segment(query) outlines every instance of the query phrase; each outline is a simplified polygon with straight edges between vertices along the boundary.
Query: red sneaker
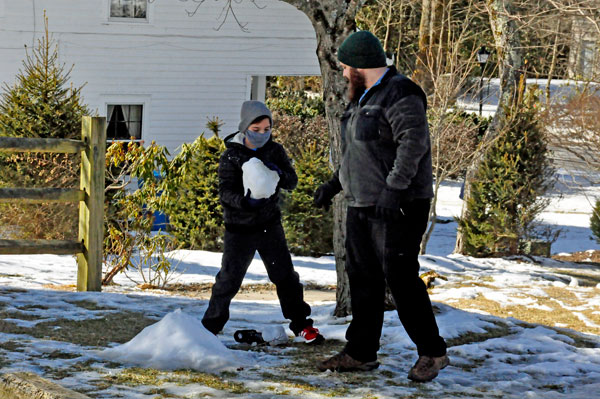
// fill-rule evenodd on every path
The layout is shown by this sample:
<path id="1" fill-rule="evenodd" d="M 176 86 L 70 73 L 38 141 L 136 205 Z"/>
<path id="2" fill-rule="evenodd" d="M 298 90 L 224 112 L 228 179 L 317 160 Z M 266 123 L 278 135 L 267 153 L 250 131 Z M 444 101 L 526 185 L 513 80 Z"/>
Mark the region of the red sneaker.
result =
<path id="1" fill-rule="evenodd" d="M 311 326 L 308 326 L 303 329 L 299 334 L 299 336 L 303 337 L 306 341 L 306 343 L 312 344 L 316 344 L 324 341 L 324 337 L 320 334 L 318 329 Z"/>

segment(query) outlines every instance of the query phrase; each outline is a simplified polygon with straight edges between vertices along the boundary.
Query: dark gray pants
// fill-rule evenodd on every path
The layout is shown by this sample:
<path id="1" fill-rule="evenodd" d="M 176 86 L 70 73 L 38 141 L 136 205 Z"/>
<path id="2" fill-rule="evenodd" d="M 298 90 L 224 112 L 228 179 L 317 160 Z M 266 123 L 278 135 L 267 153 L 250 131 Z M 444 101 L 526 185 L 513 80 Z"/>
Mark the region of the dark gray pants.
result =
<path id="1" fill-rule="evenodd" d="M 312 320 L 306 318 L 311 312 L 310 306 L 303 301 L 303 287 L 299 280 L 299 275 L 294 271 L 281 222 L 266 226 L 259 231 L 241 232 L 225 231 L 224 250 L 220 272 L 217 273 L 208 307 L 202 320 L 203 325 L 210 331 L 216 334 L 221 331 L 229 318 L 229 308 L 231 301 L 240 288 L 244 277 L 257 250 L 264 264 L 270 280 L 275 284 L 283 315 L 287 319 L 291 320 L 290 328 L 296 335 L 307 326 L 312 325 Z"/>
<path id="2" fill-rule="evenodd" d="M 353 358 L 363 361 L 371 361 L 376 360 L 384 317 L 385 283 L 389 286 L 395 302 L 400 320 L 411 340 L 416 344 L 419 355 L 440 356 L 446 354 L 446 345 L 439 332 L 425 284 L 420 278 L 418 257 L 421 239 L 427 224 L 430 203 L 429 199 L 419 199 L 412 202 L 404 208 L 405 216 L 396 221 L 376 219 L 374 207 L 362 208 L 349 207 L 347 213 L 346 258 L 346 268 L 349 278 L 353 318 L 346 333 L 347 343 L 345 350 Z"/>

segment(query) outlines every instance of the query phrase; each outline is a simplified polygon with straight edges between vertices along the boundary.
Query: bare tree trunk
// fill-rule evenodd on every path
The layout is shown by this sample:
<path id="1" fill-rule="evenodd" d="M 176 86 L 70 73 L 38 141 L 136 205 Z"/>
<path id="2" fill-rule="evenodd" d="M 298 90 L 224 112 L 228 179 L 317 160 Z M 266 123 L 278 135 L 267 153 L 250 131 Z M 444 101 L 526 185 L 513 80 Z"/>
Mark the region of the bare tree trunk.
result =
<path id="1" fill-rule="evenodd" d="M 552 77 L 557 63 L 559 42 L 561 27 L 561 21 L 559 18 L 556 24 L 556 28 L 553 47 L 552 50 L 552 56 L 551 63 L 546 86 L 546 106 L 550 106 L 550 90 Z"/>
<path id="2" fill-rule="evenodd" d="M 521 77 L 523 63 L 519 32 L 516 22 L 513 18 L 514 14 L 513 0 L 488 0 L 489 15 L 499 61 L 500 79 L 500 97 L 497 111 L 483 139 L 484 143 L 494 140 L 503 127 L 505 112 L 505 108 L 510 106 L 516 98 Z M 480 164 L 484 158 L 486 151 L 481 151 L 468 169 L 465 180 L 464 197 L 461 218 L 465 219 L 469 217 L 466 204 L 471 196 L 470 187 Z M 454 252 L 463 254 L 465 249 L 462 233 L 459 228 L 457 232 L 457 238 Z"/>
<path id="3" fill-rule="evenodd" d="M 341 117 L 346 107 L 346 82 L 342 75 L 342 71 L 336 57 L 337 49 L 348 35 L 355 31 L 355 17 L 365 0 L 355 0 L 335 1 L 331 0 L 319 1 L 293 0 L 283 0 L 306 14 L 310 20 L 315 30 L 317 38 L 317 55 L 319 60 L 323 85 L 323 96 L 329 130 L 332 161 L 335 169 L 339 167 L 341 159 Z M 345 269 L 345 234 L 346 206 L 342 198 L 336 198 L 334 205 L 334 248 L 336 263 L 337 281 L 336 308 L 333 315 L 341 317 L 351 314 L 351 309 L 348 279 Z"/>
<path id="4" fill-rule="evenodd" d="M 427 65 L 428 65 L 429 43 L 430 42 L 429 35 L 430 32 L 429 25 L 431 17 L 432 0 L 423 0 L 422 5 L 421 16 L 419 30 L 419 44 L 415 68 L 413 72 L 412 78 L 423 87 L 426 83 L 427 77 L 430 74 Z"/>

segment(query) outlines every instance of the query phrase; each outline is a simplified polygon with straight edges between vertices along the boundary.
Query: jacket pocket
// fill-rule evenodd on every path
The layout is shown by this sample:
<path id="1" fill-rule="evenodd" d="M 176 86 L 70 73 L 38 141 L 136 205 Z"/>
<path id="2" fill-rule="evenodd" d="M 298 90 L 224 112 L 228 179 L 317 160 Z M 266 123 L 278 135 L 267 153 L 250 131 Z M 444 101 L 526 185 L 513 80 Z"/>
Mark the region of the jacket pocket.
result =
<path id="1" fill-rule="evenodd" d="M 358 119 L 356 123 L 356 131 L 355 136 L 356 140 L 367 141 L 379 139 L 379 117 L 381 112 L 382 111 L 370 108 L 372 109 L 361 109 L 359 112 Z"/>

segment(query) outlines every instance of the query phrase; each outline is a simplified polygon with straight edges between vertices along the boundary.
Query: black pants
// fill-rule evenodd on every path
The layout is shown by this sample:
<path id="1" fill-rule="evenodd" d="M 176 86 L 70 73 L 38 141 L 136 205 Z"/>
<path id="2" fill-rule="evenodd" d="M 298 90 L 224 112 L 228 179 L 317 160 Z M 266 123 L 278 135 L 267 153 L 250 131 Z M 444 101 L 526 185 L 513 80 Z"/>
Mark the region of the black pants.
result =
<path id="1" fill-rule="evenodd" d="M 281 223 L 279 221 L 258 231 L 244 232 L 234 232 L 225 230 L 224 249 L 221 268 L 216 277 L 208 307 L 203 317 L 202 322 L 207 329 L 215 334 L 221 331 L 229 318 L 229 308 L 231 301 L 241 286 L 244 277 L 256 251 L 258 251 L 265 266 L 270 280 L 275 284 L 283 315 L 287 319 L 291 320 L 290 328 L 296 335 L 307 326 L 312 325 L 312 320 L 306 318 L 311 312 L 310 306 L 303 301 L 303 287 L 299 280 L 299 276 L 294 270 Z"/>
<path id="2" fill-rule="evenodd" d="M 347 343 L 345 350 L 353 358 L 363 361 L 371 361 L 376 360 L 384 316 L 385 282 L 389 286 L 397 307 L 399 318 L 409 336 L 417 347 L 419 355 L 439 357 L 446 353 L 446 345 L 439 332 L 425 284 L 420 278 L 418 257 L 421 239 L 427 224 L 430 201 L 426 199 L 417 199 L 404 208 L 405 215 L 399 220 L 393 221 L 376 219 L 374 207 L 361 208 L 349 207 L 347 213 L 346 252 L 346 268 L 349 278 L 353 318 L 346 333 Z"/>

